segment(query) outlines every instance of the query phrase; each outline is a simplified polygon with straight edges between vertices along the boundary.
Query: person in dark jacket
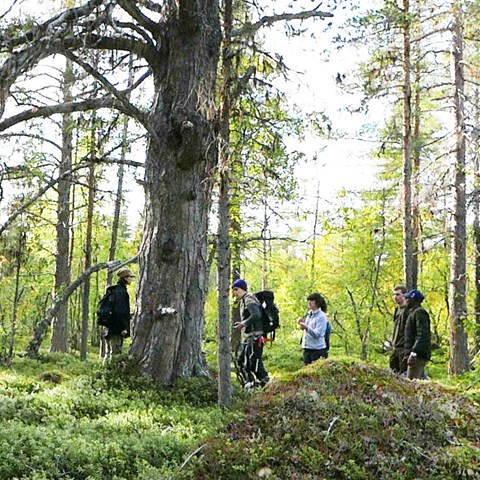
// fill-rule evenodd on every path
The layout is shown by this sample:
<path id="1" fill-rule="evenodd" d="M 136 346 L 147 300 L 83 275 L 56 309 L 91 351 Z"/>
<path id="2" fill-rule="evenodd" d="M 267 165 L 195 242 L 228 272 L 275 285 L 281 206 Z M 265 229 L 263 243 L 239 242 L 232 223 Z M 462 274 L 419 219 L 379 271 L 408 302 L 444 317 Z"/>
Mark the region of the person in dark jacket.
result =
<path id="1" fill-rule="evenodd" d="M 113 311 L 112 318 L 112 325 L 107 328 L 105 332 L 106 349 L 104 361 L 107 362 L 111 360 L 114 355 L 122 354 L 122 348 L 124 339 L 129 336 L 130 330 L 130 304 L 129 295 L 126 287 L 132 283 L 134 276 L 131 270 L 124 268 L 117 271 L 118 281 L 114 293 Z"/>
<path id="2" fill-rule="evenodd" d="M 394 326 L 392 341 L 392 345 L 393 349 L 390 355 L 389 365 L 393 372 L 399 374 L 406 374 L 407 369 L 407 365 L 404 359 L 404 345 L 405 325 L 410 310 L 407 305 L 407 301 L 404 296 L 407 292 L 407 287 L 400 285 L 395 287 L 393 292 L 394 300 L 397 305 L 393 316 Z"/>
<path id="3" fill-rule="evenodd" d="M 234 282 L 232 288 L 234 297 L 239 301 L 240 309 L 240 319 L 242 320 L 234 325 L 237 330 L 244 330 L 244 339 L 241 345 L 241 352 L 238 358 L 238 365 L 246 377 L 245 388 L 251 388 L 258 385 L 263 386 L 269 382 L 269 377 L 263 363 L 263 348 L 266 341 L 263 330 L 263 323 L 261 306 L 259 301 L 253 294 L 247 293 L 248 288 L 245 280 L 239 279 Z"/>
<path id="4" fill-rule="evenodd" d="M 428 313 L 421 305 L 425 297 L 419 290 L 412 290 L 403 295 L 407 301 L 407 305 L 410 311 L 407 318 L 405 326 L 404 347 L 404 360 L 407 364 L 407 378 L 411 379 L 418 378 L 425 378 L 425 366 L 431 357 L 431 342 L 430 319 Z"/>

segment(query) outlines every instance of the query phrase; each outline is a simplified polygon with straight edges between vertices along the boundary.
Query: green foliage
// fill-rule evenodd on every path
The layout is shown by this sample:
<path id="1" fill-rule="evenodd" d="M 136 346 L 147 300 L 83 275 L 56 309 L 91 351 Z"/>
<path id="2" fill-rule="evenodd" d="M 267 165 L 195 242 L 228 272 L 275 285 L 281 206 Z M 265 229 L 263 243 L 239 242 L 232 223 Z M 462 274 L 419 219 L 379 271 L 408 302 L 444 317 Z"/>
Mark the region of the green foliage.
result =
<path id="1" fill-rule="evenodd" d="M 24 360 L 14 363 L 15 370 L 6 370 L 0 373 L 0 441 L 3 446 L 0 453 L 0 478 L 37 479 L 47 480 L 60 479 L 136 479 L 151 478 L 180 464 L 202 438 L 219 429 L 227 416 L 216 407 L 216 386 L 211 380 L 203 379 L 181 380 L 175 386 L 163 387 L 145 379 L 128 375 L 125 359 L 120 359 L 108 367 L 91 372 L 92 365 L 83 364 L 67 355 L 56 354 L 43 357 L 40 361 Z"/>
<path id="2" fill-rule="evenodd" d="M 231 423 L 225 433 L 209 440 L 200 457 L 192 461 L 190 468 L 177 478 L 202 478 L 235 479 L 263 477 L 273 479 L 295 478 L 300 479 L 326 478 L 347 479 L 381 478 L 386 479 L 457 479 L 469 474 L 473 479 L 480 474 L 480 452 L 478 448 L 478 435 L 480 419 L 476 405 L 460 395 L 458 391 L 420 382 L 416 383 L 401 379 L 383 370 L 349 361 L 321 361 L 299 371 L 288 380 L 274 384 L 261 395 L 255 397 L 248 406 L 245 420 Z"/>

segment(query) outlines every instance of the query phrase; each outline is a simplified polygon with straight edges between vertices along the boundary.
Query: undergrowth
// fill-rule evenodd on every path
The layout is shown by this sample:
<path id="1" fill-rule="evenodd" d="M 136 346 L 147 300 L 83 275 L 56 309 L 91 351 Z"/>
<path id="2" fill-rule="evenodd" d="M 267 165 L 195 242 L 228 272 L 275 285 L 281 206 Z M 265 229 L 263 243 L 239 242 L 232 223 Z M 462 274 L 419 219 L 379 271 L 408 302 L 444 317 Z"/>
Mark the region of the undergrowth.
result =
<path id="1" fill-rule="evenodd" d="M 240 479 L 268 478 L 272 480 L 287 479 L 368 479 L 397 480 L 412 479 L 433 480 L 480 479 L 480 406 L 452 387 L 443 387 L 430 382 L 411 382 L 376 367 L 344 361 L 321 361 L 271 386 L 248 405 L 245 419 L 231 423 L 224 434 L 210 437 L 201 453 L 178 478 L 231 480 Z"/>
<path id="2" fill-rule="evenodd" d="M 354 362 L 348 356 L 302 368 L 298 341 L 266 349 L 266 363 L 276 380 L 262 392 L 235 391 L 235 405 L 227 410 L 218 409 L 216 381 L 209 379 L 183 380 L 168 388 L 129 373 L 127 357 L 121 357 L 106 368 L 95 361 L 81 362 L 70 354 L 47 354 L 36 360 L 17 358 L 11 366 L 0 371 L 0 480 L 178 480 L 185 479 L 244 480 L 262 478 L 277 479 L 368 479 L 471 480 L 480 479 L 480 459 L 479 380 L 476 372 L 438 382 L 412 382 L 398 378 L 381 368 Z M 441 373 L 441 357 L 434 357 L 430 372 Z"/>
<path id="3" fill-rule="evenodd" d="M 55 364 L 49 356 L 44 362 L 22 360 L 10 370 L 5 370 L 0 376 L 0 479 L 39 480 L 67 479 L 84 480 L 110 479 L 114 480 L 159 478 L 165 472 L 173 471 L 183 461 L 202 439 L 220 430 L 226 418 L 231 418 L 233 414 L 226 415 L 217 408 L 217 391 L 214 381 L 206 379 L 183 380 L 170 387 L 163 387 L 145 379 L 128 375 L 123 368 L 122 359 L 107 368 L 99 367 L 87 374 L 80 363 L 57 354 L 57 368 L 66 359 L 65 369 L 49 369 Z"/>

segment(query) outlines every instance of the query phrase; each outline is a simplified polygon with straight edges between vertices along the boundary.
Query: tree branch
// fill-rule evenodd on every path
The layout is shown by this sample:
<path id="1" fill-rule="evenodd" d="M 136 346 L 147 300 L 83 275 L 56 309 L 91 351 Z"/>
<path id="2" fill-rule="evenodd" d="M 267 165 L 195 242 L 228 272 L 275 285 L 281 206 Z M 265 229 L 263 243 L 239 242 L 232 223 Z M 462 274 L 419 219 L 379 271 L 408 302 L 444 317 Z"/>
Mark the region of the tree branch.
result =
<path id="1" fill-rule="evenodd" d="M 145 15 L 129 0 L 117 0 L 117 3 L 134 19 L 141 25 L 151 32 L 156 38 L 159 32 L 159 28 L 158 24 Z"/>
<path id="2" fill-rule="evenodd" d="M 4 131 L 9 128 L 21 122 L 35 118 L 40 118 L 47 117 L 54 114 L 61 114 L 84 111 L 102 108 L 115 108 L 127 115 L 131 115 L 131 112 L 125 108 L 122 102 L 110 96 L 105 96 L 94 99 L 90 99 L 80 102 L 67 102 L 59 104 L 42 107 L 38 107 L 27 110 L 4 120 L 3 122 L 0 122 L 0 131 Z M 141 124 L 142 122 L 139 118 Z"/>
<path id="3" fill-rule="evenodd" d="M 128 111 L 130 116 L 138 120 L 142 125 L 146 125 L 145 113 L 133 105 L 123 93 L 116 89 L 114 85 L 109 82 L 106 78 L 97 71 L 90 65 L 79 58 L 72 53 L 67 51 L 65 55 L 84 69 L 88 73 L 98 80 L 116 99 L 120 101 L 126 111 Z"/>
<path id="4" fill-rule="evenodd" d="M 66 177 L 67 177 L 76 171 L 87 167 L 91 165 L 91 163 L 100 163 L 121 164 L 138 167 L 143 167 L 144 163 L 126 160 L 111 160 L 103 158 L 98 159 L 92 159 L 87 162 L 84 162 L 66 171 L 57 177 L 51 180 L 27 201 L 22 204 L 22 206 L 12 213 L 8 219 L 0 227 L 0 237 L 10 225 L 15 219 L 25 211 L 51 188 Z"/>
<path id="5" fill-rule="evenodd" d="M 296 13 L 286 13 L 263 17 L 258 21 L 252 24 L 247 23 L 242 27 L 237 29 L 232 32 L 232 37 L 240 37 L 254 34 L 264 26 L 270 26 L 280 21 L 299 20 L 303 20 L 311 18 L 328 18 L 333 17 L 333 14 L 325 12 L 318 11 L 319 5 L 315 9 Z"/>

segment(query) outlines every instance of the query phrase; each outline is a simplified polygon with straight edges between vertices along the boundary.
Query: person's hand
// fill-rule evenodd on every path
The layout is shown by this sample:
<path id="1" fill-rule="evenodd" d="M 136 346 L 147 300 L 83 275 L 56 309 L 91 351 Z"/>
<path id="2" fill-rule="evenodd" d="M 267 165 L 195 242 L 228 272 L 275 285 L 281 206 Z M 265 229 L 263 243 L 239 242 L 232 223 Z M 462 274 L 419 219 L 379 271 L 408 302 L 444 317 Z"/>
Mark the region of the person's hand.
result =
<path id="1" fill-rule="evenodd" d="M 307 327 L 306 323 L 302 320 L 300 319 L 298 322 L 299 327 L 303 330 L 307 330 L 308 327 Z"/>
<path id="2" fill-rule="evenodd" d="M 243 326 L 242 322 L 237 322 L 234 324 L 234 328 L 238 330 L 242 330 L 244 328 L 244 324 Z"/>
<path id="3" fill-rule="evenodd" d="M 418 363 L 418 358 L 416 353 L 412 352 L 411 352 L 407 360 L 407 362 L 408 366 L 413 367 L 415 367 Z"/>

